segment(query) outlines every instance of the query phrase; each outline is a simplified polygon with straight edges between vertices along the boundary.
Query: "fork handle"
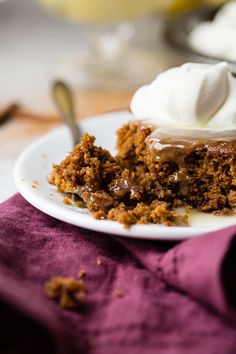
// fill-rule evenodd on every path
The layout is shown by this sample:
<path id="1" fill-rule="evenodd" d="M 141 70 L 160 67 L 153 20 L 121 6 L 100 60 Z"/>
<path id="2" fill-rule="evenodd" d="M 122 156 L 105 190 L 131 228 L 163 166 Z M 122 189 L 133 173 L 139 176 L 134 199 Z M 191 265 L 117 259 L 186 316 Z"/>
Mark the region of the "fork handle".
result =
<path id="1" fill-rule="evenodd" d="M 58 111 L 62 117 L 69 128 L 73 141 L 74 146 L 78 144 L 80 142 L 82 134 L 80 129 L 77 124 L 76 121 L 74 106 L 73 96 L 71 88 L 64 82 L 59 80 L 57 80 L 53 83 L 52 88 L 52 95 Z"/>

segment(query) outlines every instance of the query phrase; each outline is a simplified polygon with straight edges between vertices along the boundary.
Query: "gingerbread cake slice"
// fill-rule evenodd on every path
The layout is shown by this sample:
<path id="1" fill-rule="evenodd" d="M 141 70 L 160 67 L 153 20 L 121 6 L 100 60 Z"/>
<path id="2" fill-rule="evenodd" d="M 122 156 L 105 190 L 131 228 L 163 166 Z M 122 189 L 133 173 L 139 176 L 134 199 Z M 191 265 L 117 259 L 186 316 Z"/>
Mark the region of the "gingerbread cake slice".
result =
<path id="1" fill-rule="evenodd" d="M 117 153 L 114 157 L 107 151 L 95 145 L 95 138 L 85 134 L 82 140 L 60 164 L 53 166 L 49 181 L 77 205 L 87 207 L 95 218 L 114 220 L 128 226 L 138 223 L 158 223 L 166 225 L 188 225 L 188 212 L 193 208 L 201 212 L 219 214 L 230 214 L 235 212 L 236 202 L 236 79 L 232 77 L 226 62 L 215 65 L 194 64 L 189 63 L 159 75 L 154 82 L 139 89 L 132 99 L 131 106 L 135 119 L 120 128 L 117 133 Z"/>

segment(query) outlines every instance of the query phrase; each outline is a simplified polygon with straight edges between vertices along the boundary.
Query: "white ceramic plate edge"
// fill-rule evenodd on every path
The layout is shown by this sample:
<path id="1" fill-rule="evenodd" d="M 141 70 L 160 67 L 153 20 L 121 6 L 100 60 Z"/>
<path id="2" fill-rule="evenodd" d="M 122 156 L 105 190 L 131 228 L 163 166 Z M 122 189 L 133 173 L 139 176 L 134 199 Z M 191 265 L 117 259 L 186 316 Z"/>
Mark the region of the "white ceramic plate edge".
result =
<path id="1" fill-rule="evenodd" d="M 216 228 L 214 224 L 212 227 L 174 227 L 167 227 L 160 225 L 137 225 L 133 226 L 129 229 L 124 228 L 122 225 L 116 222 L 105 220 L 96 220 L 89 214 L 85 212 L 79 212 L 78 208 L 68 206 L 62 203 L 55 204 L 48 198 L 43 197 L 37 189 L 33 189 L 31 184 L 24 181 L 24 176 L 23 167 L 27 165 L 37 149 L 49 139 L 51 139 L 59 133 L 66 129 L 65 127 L 61 127 L 48 133 L 40 138 L 22 152 L 15 165 L 14 174 L 16 186 L 20 193 L 28 202 L 41 211 L 55 218 L 73 225 L 100 232 L 110 234 L 135 238 L 154 240 L 181 240 L 185 239 L 222 228 L 227 226 L 218 227 Z M 101 118 L 106 117 L 103 114 Z M 111 114 L 107 114 L 108 117 Z"/>

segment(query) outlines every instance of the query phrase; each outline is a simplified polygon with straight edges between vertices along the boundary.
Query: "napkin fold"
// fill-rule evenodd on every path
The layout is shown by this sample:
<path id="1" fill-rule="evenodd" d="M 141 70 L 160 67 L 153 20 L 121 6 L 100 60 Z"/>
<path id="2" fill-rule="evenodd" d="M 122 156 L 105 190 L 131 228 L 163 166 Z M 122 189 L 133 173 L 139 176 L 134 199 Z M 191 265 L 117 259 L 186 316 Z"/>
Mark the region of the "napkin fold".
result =
<path id="1" fill-rule="evenodd" d="M 66 224 L 48 216 L 34 208 L 18 194 L 0 205 L 0 302 L 1 316 L 0 351 L 15 353 L 68 353 L 117 354 L 121 351 L 125 354 L 134 354 L 173 353 L 178 354 L 193 353 L 235 353 L 236 343 L 235 329 L 236 323 L 236 283 L 235 279 L 236 261 L 236 227 L 231 227 L 179 243 L 155 242 L 126 239 L 94 232 Z M 53 276 L 76 277 L 81 269 L 85 272 L 84 278 L 87 295 L 82 308 L 77 311 L 67 311 L 45 295 L 43 284 Z"/>
<path id="2" fill-rule="evenodd" d="M 236 227 L 232 226 L 221 230 L 187 240 L 172 247 L 167 244 L 161 251 L 160 246 L 146 242 L 141 245 L 137 242 L 126 240 L 120 240 L 129 251 L 148 269 L 159 278 L 178 289 L 186 293 L 193 298 L 209 306 L 234 324 L 236 324 L 236 280 L 235 276 L 236 268 Z"/>

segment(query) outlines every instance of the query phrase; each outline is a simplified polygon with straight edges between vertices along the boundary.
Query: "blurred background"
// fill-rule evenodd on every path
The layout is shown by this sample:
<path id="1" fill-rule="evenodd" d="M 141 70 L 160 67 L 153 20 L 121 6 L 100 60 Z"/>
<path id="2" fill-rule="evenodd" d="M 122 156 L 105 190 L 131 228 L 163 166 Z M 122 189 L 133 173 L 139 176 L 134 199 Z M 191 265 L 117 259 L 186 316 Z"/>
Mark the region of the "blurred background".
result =
<path id="1" fill-rule="evenodd" d="M 18 101 L 29 109 L 41 113 L 53 111 L 50 95 L 50 82 L 55 78 L 62 78 L 70 82 L 77 90 L 131 90 L 154 78 L 157 73 L 186 59 L 178 56 L 178 52 L 172 52 L 163 39 L 163 29 L 166 22 L 188 11 L 205 5 L 212 6 L 219 5 L 223 1 L 211 0 L 37 0 L 1 0 L 0 5 L 0 39 L 1 47 L 0 66 L 1 70 L 0 91 L 0 107 L 14 101 Z"/>
<path id="2" fill-rule="evenodd" d="M 39 135 L 61 124 L 51 99 L 51 85 L 54 79 L 63 79 L 72 86 L 76 93 L 77 113 L 78 119 L 97 114 L 114 110 L 127 109 L 134 90 L 139 86 L 152 80 L 159 72 L 189 60 L 208 61 L 212 58 L 197 56 L 190 50 L 186 50 L 186 34 L 197 22 L 211 19 L 218 7 L 227 1 L 215 0 L 0 0 L 0 42 L 1 46 L 0 65 L 0 183 L 5 186 L 0 194 L 0 201 L 5 199 L 15 191 L 12 172 L 14 162 L 20 151 Z"/>

